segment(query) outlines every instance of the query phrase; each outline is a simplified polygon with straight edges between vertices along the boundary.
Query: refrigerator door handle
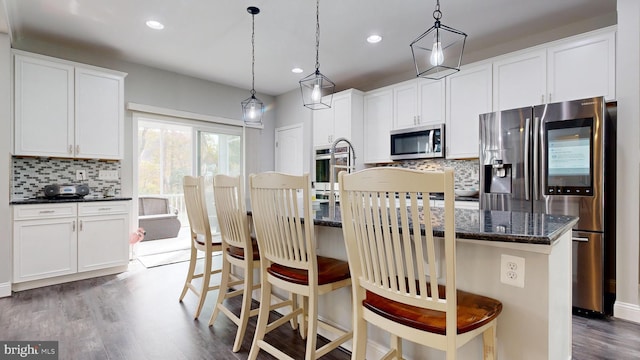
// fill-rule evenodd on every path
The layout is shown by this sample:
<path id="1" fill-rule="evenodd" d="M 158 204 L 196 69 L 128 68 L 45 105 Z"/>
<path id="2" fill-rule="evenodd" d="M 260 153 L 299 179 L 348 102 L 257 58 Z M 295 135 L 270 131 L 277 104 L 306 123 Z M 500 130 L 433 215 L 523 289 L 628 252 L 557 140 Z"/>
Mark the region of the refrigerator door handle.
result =
<path id="1" fill-rule="evenodd" d="M 539 130 L 540 122 L 538 117 L 534 117 L 533 150 L 533 192 L 534 200 L 539 200 L 539 157 L 538 159 L 539 151 L 538 147 L 539 145 Z"/>
<path id="2" fill-rule="evenodd" d="M 529 149 L 530 127 L 530 118 L 525 118 L 525 142 L 524 147 L 525 151 L 524 156 L 524 172 L 525 200 L 530 201 L 530 185 L 529 162 Z"/>
<path id="3" fill-rule="evenodd" d="M 589 239 L 586 237 L 581 237 L 573 236 L 572 239 L 573 241 L 584 242 L 589 242 Z"/>

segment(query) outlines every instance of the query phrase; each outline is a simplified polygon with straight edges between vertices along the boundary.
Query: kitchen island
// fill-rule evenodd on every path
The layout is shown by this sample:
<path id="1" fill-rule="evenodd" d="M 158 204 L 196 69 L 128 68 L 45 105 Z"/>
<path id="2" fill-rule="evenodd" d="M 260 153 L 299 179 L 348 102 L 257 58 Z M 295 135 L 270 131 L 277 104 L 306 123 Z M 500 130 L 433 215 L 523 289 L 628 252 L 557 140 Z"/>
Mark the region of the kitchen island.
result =
<path id="1" fill-rule="evenodd" d="M 498 359 L 570 359 L 572 347 L 571 254 L 572 247 L 571 228 L 578 221 L 576 217 L 514 212 L 456 209 L 457 262 L 456 267 L 458 288 L 497 299 L 503 303 L 503 310 L 498 320 L 497 333 Z M 315 205 L 314 218 L 318 254 L 346 260 L 346 256 L 339 207 L 330 212 L 327 204 Z M 351 328 L 351 295 L 349 287 L 320 299 L 320 316 L 334 325 L 344 328 Z M 381 330 L 370 327 L 368 349 L 369 357 L 376 358 L 383 354 L 388 345 L 388 335 Z M 405 358 L 412 359 L 444 359 L 444 353 L 404 341 Z M 458 350 L 459 359 L 480 359 L 482 342 L 479 337 Z M 501 264 L 505 260 L 510 263 L 515 262 L 519 267 L 516 272 L 517 279 L 506 279 L 515 285 L 504 284 L 501 280 Z M 437 223 L 443 209 L 431 208 Z M 435 225 L 434 236 L 442 235 L 443 228 Z M 437 277 L 444 278 L 443 267 L 439 263 Z M 444 250 L 441 246 L 437 251 L 444 257 Z"/>

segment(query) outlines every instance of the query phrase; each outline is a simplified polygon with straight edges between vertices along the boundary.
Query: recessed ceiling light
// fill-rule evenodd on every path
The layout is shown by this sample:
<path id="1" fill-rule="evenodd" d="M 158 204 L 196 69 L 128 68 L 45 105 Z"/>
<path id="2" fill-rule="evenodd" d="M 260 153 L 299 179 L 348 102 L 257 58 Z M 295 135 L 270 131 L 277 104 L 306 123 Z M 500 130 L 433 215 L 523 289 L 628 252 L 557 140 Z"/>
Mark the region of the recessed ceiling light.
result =
<path id="1" fill-rule="evenodd" d="M 158 21 L 154 20 L 148 20 L 146 23 L 147 26 L 152 29 L 156 30 L 160 30 L 164 29 L 164 25 Z"/>
<path id="2" fill-rule="evenodd" d="M 382 40 L 382 36 L 378 35 L 371 35 L 367 38 L 367 42 L 372 43 L 377 43 L 381 41 Z"/>
<path id="3" fill-rule="evenodd" d="M 302 73 L 303 71 L 303 69 L 296 67 L 297 68 L 293 68 L 291 71 L 294 73 L 299 74 L 297 73 Z"/>

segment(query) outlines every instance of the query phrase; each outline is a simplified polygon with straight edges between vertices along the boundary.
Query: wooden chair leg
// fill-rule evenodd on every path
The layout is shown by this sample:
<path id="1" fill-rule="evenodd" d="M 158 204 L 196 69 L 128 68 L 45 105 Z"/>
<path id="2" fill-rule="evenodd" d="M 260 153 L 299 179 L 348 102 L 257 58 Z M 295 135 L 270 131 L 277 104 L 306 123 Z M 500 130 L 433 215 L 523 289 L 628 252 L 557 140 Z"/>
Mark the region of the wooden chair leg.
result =
<path id="1" fill-rule="evenodd" d="M 204 266 L 202 279 L 202 283 L 200 293 L 200 297 L 198 302 L 198 306 L 194 315 L 194 319 L 198 319 L 199 316 L 204 304 L 210 285 L 211 270 L 212 262 L 212 257 L 210 253 L 208 256 L 205 256 Z"/>
<path id="2" fill-rule="evenodd" d="M 189 284 L 192 282 L 195 271 L 195 269 L 197 258 L 197 250 L 196 248 L 192 246 L 191 249 L 189 264 L 187 275 L 183 289 L 181 294 L 179 298 L 180 303 L 183 299 L 189 289 Z"/>
<path id="3" fill-rule="evenodd" d="M 496 341 L 496 326 L 495 324 L 483 332 L 483 360 L 496 360 L 496 347 L 495 349 Z"/>
<path id="4" fill-rule="evenodd" d="M 290 292 L 289 295 L 289 299 L 291 302 L 291 310 L 292 312 L 296 310 L 298 306 L 298 295 Z M 297 329 L 299 324 L 298 319 L 298 317 L 292 317 L 290 320 L 290 324 L 293 330 Z"/>
<path id="5" fill-rule="evenodd" d="M 212 326 L 216 319 L 218 315 L 223 302 L 225 300 L 229 282 L 231 276 L 230 271 L 231 266 L 229 262 L 225 258 L 226 254 L 222 254 L 222 267 L 220 287 L 218 293 L 216 304 L 214 305 L 214 309 L 209 321 L 208 325 Z"/>
<path id="6" fill-rule="evenodd" d="M 358 311 L 354 309 L 354 317 L 353 322 L 354 330 L 353 341 L 352 360 L 365 360 L 367 343 L 367 323 L 363 318 L 362 313 L 358 314 Z"/>
<path id="7" fill-rule="evenodd" d="M 264 339 L 269 316 L 270 306 L 264 306 L 261 304 L 269 304 L 271 296 L 271 284 L 267 281 L 266 269 L 262 268 L 261 271 L 261 292 L 260 301 L 261 305 L 259 309 L 258 318 L 254 337 L 249 355 L 247 360 L 256 360 L 257 357 L 260 350 L 258 343 Z"/>
<path id="8" fill-rule="evenodd" d="M 243 294 L 242 305 L 239 318 L 240 320 L 238 326 L 237 332 L 232 351 L 237 352 L 239 351 L 246 331 L 251 310 L 251 306 L 253 285 L 253 271 L 249 271 L 247 267 L 245 267 L 244 280 L 244 285 Z"/>
<path id="9" fill-rule="evenodd" d="M 307 316 L 306 326 L 308 327 L 307 333 L 306 352 L 305 356 L 305 360 L 315 360 L 316 356 L 317 335 L 318 317 L 318 300 L 317 296 L 312 296 L 310 297 L 305 297 L 305 303 L 308 303 L 307 311 L 304 312 Z"/>
<path id="10" fill-rule="evenodd" d="M 300 335 L 302 339 L 306 339 L 307 337 L 308 326 L 309 326 L 307 317 L 308 315 L 308 297 L 306 296 L 300 296 L 302 297 L 300 306 L 302 307 L 302 313 L 300 317 L 299 328 Z"/>
<path id="11" fill-rule="evenodd" d="M 401 338 L 396 335 L 391 335 L 390 344 L 395 353 L 395 359 L 401 360 L 403 359 L 402 354 L 402 338 Z M 366 343 L 365 346 L 366 348 Z"/>

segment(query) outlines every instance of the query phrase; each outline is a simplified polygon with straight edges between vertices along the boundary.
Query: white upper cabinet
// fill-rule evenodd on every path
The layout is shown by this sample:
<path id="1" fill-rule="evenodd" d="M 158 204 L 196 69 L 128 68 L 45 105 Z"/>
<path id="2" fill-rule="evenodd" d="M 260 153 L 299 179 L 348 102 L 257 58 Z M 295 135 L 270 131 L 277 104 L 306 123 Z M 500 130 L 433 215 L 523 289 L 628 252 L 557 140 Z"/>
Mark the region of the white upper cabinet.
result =
<path id="1" fill-rule="evenodd" d="M 542 104 L 546 102 L 546 62 L 547 60 L 546 51 L 542 49 L 512 56 L 502 58 L 493 62 L 493 108 L 495 111 L 511 109 Z"/>
<path id="2" fill-rule="evenodd" d="M 331 108 L 313 111 L 313 131 L 314 147 L 325 147 L 330 145 L 337 139 L 341 137 L 347 138 L 353 143 L 359 143 L 361 150 L 362 140 L 363 106 L 363 93 L 354 89 L 350 89 L 334 94 Z"/>
<path id="3" fill-rule="evenodd" d="M 367 92 L 364 98 L 364 116 L 366 120 L 364 127 L 364 163 L 379 163 L 390 162 L 390 131 L 392 127 L 393 107 L 393 91 L 390 87 Z"/>
<path id="4" fill-rule="evenodd" d="M 82 65 L 44 56 L 15 51 L 15 77 L 14 90 L 15 108 L 14 155 L 78 158 L 115 159 L 123 159 L 124 91 L 124 73 Z"/>
<path id="5" fill-rule="evenodd" d="M 488 63 L 464 68 L 460 71 L 447 77 L 447 91 L 446 102 L 447 118 L 445 131 L 446 137 L 446 158 L 452 159 L 461 158 L 477 158 L 479 149 L 479 115 L 492 111 L 492 63 Z"/>
<path id="6" fill-rule="evenodd" d="M 547 81 L 549 102 L 557 102 L 599 96 L 604 96 L 607 101 L 616 99 L 615 88 L 615 31 L 608 31 L 596 35 L 590 34 L 573 38 L 556 46 L 548 47 L 548 68 Z"/>
<path id="7" fill-rule="evenodd" d="M 15 87 L 14 91 L 15 109 L 15 155 L 23 155 L 70 157 L 74 141 L 74 67 L 69 65 L 20 55 L 15 55 Z"/>
<path id="8" fill-rule="evenodd" d="M 445 84 L 444 79 L 440 80 L 421 79 L 413 79 L 393 86 L 393 128 L 396 129 L 406 128 L 415 126 L 440 123 L 444 123 L 444 100 Z"/>

